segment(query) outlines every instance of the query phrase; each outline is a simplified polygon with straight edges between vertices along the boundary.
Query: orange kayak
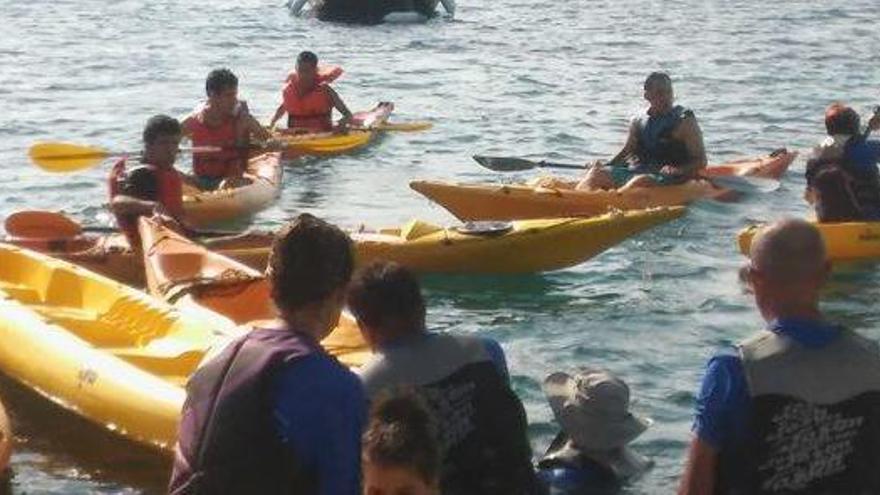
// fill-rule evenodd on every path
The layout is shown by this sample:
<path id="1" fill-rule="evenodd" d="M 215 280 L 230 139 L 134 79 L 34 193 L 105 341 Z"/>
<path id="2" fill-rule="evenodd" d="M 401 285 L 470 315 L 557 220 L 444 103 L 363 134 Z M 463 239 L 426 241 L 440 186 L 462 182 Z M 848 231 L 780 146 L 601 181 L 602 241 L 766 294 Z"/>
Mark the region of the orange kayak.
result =
<path id="1" fill-rule="evenodd" d="M 183 201 L 187 222 L 194 227 L 202 227 L 252 216 L 270 206 L 280 193 L 283 170 L 281 153 L 271 152 L 258 155 L 250 159 L 243 177 L 250 182 L 239 187 L 206 191 L 185 186 Z"/>
<path id="2" fill-rule="evenodd" d="M 520 184 L 509 185 L 499 184 L 467 184 L 433 181 L 415 181 L 410 183 L 411 188 L 444 207 L 462 221 L 495 220 L 512 220 L 559 217 L 570 217 L 599 215 L 611 209 L 630 210 L 661 206 L 684 205 L 699 199 L 713 199 L 726 200 L 736 197 L 736 192 L 718 187 L 706 180 L 696 180 L 680 185 L 634 189 L 626 191 L 581 191 L 568 187 L 545 187 Z M 770 155 L 754 159 L 736 161 L 709 167 L 703 174 L 709 176 L 749 176 L 773 178 L 781 178 L 798 153 L 780 150 Z"/>
<path id="3" fill-rule="evenodd" d="M 143 259 L 149 292 L 153 295 L 177 306 L 197 310 L 209 310 L 240 324 L 276 318 L 277 313 L 270 296 L 270 286 L 263 273 L 208 249 L 147 218 L 141 218 L 138 223 L 143 245 Z M 343 315 L 338 326 L 322 343 L 327 351 L 348 366 L 360 366 L 369 358 L 370 352 L 353 318 Z"/>

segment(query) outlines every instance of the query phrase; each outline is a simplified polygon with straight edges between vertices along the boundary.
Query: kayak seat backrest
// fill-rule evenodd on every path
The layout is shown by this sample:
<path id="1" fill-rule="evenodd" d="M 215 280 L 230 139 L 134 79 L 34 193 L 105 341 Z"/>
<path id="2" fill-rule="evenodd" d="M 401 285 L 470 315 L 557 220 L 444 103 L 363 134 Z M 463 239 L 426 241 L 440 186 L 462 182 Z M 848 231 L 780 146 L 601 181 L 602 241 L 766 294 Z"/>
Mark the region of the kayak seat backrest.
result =
<path id="1" fill-rule="evenodd" d="M 434 233 L 443 230 L 443 228 L 433 224 L 419 220 L 411 220 L 403 226 L 400 233 L 400 237 L 405 240 L 414 240 Z"/>

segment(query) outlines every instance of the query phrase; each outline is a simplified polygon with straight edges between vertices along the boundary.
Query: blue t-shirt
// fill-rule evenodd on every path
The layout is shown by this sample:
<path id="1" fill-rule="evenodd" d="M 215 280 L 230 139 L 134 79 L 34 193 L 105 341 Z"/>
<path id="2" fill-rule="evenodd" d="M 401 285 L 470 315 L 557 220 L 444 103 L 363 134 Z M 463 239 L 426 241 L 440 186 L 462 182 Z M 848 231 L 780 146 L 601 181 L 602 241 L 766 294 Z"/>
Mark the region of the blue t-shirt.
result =
<path id="1" fill-rule="evenodd" d="M 746 379 L 742 361 L 737 350 L 732 348 L 723 351 L 710 358 L 696 402 L 695 411 L 695 418 L 692 430 L 700 439 L 718 451 L 728 446 L 739 445 L 747 440 L 749 433 L 748 426 L 751 413 L 752 403 Z M 840 327 L 822 321 L 795 319 L 781 319 L 771 323 L 769 330 L 792 339 L 808 348 L 823 348 L 840 335 Z"/>
<path id="2" fill-rule="evenodd" d="M 367 401 L 360 380 L 351 372 L 327 354 L 316 353 L 297 361 L 277 373 L 274 385 L 275 396 L 274 419 L 282 441 L 289 446 L 300 466 L 307 472 L 316 473 L 320 495 L 356 495 L 360 493 L 360 472 L 361 438 L 367 417 Z"/>
<path id="3" fill-rule="evenodd" d="M 852 142 L 847 148 L 847 157 L 850 161 L 851 165 L 855 168 L 857 172 L 867 175 L 876 174 L 878 161 L 880 161 L 880 141 L 872 140 L 863 140 L 859 139 Z"/>

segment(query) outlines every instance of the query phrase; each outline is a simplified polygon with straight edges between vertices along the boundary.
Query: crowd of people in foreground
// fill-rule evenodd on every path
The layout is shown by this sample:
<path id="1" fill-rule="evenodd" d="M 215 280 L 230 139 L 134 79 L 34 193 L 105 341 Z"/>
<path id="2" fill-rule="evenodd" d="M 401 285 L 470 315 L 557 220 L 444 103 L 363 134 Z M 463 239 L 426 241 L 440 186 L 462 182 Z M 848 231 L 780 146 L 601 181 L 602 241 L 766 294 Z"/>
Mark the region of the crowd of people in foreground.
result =
<path id="1" fill-rule="evenodd" d="M 534 468 L 523 406 L 511 387 L 503 350 L 488 338 L 433 333 L 426 326 L 424 301 L 417 279 L 402 266 L 380 262 L 353 274 L 352 242 L 340 229 L 305 213 L 282 230 L 273 247 L 268 272 L 280 318 L 246 334 L 207 359 L 188 384 L 170 488 L 171 493 L 273 493 L 399 495 L 585 493 L 614 486 L 647 470 L 652 462 L 626 446 L 648 428 L 651 421 L 629 412 L 629 387 L 608 371 L 584 368 L 573 374 L 554 373 L 544 381 L 545 394 L 562 430 Z M 785 220 L 765 228 L 753 244 L 746 276 L 767 327 L 731 351 L 712 357 L 698 396 L 693 440 L 679 493 L 880 493 L 880 354 L 875 343 L 827 320 L 818 308 L 819 292 L 830 273 L 821 236 L 813 225 L 799 220 Z M 333 330 L 345 305 L 350 309 L 375 357 L 353 373 L 320 348 L 319 341 Z"/>

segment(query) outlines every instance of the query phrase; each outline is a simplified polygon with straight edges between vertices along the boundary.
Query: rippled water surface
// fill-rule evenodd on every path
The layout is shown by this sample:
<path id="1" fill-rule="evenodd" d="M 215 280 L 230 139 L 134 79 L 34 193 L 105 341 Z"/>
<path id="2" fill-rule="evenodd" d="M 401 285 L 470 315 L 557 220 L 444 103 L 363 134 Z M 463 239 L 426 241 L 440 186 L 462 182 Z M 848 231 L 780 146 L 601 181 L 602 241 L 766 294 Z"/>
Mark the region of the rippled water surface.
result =
<path id="1" fill-rule="evenodd" d="M 36 139 L 61 139 L 136 150 L 143 121 L 153 113 L 184 114 L 202 97 L 204 76 L 212 67 L 229 66 L 241 76 L 241 92 L 257 115 L 267 119 L 277 103 L 280 83 L 300 49 L 314 49 L 325 61 L 343 65 L 347 73 L 336 86 L 352 108 L 367 108 L 380 99 L 397 103 L 396 120 L 430 119 L 436 125 L 430 133 L 386 135 L 372 147 L 353 156 L 309 161 L 287 170 L 282 200 L 255 220 L 268 227 L 306 209 L 345 225 L 397 223 L 416 216 L 448 224 L 453 218 L 406 188 L 411 179 L 517 180 L 480 169 L 468 158 L 475 153 L 509 154 L 579 161 L 612 155 L 622 143 L 629 116 L 641 107 L 641 81 L 649 71 L 661 69 L 673 74 L 679 101 L 697 112 L 712 162 L 766 152 L 781 146 L 803 150 L 822 136 L 821 115 L 826 103 L 843 98 L 865 111 L 876 102 L 880 70 L 875 1 L 586 1 L 460 0 L 457 18 L 416 25 L 344 26 L 291 17 L 280 0 L 195 1 L 0 0 L 0 153 L 5 173 L 0 176 L 0 215 L 25 207 L 63 209 L 96 224 L 106 222 L 103 168 L 67 177 L 42 173 L 28 163 L 24 150 Z M 807 213 L 801 198 L 803 161 L 798 159 L 779 192 L 736 204 L 698 203 L 685 218 L 626 242 L 578 268 L 541 276 L 498 278 L 429 277 L 430 321 L 435 328 L 456 333 L 489 335 L 501 341 L 507 352 L 517 391 L 526 403 L 536 453 L 544 449 L 556 430 L 540 390 L 540 379 L 553 370 L 583 365 L 608 367 L 630 381 L 637 409 L 657 422 L 636 444 L 658 462 L 650 473 L 625 489 L 629 493 L 666 493 L 675 486 L 688 436 L 691 404 L 703 364 L 714 348 L 740 339 L 761 325 L 735 278 L 741 260 L 733 246 L 734 233 L 748 220 Z M 13 490 L 34 492 L 159 491 L 166 481 L 166 465 L 109 439 L 4 383 L 3 395 L 13 412 L 21 438 L 14 458 Z M 878 274 L 873 264 L 840 270 L 827 293 L 827 308 L 838 318 L 877 337 Z"/>

